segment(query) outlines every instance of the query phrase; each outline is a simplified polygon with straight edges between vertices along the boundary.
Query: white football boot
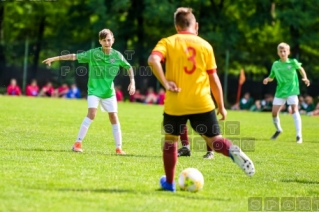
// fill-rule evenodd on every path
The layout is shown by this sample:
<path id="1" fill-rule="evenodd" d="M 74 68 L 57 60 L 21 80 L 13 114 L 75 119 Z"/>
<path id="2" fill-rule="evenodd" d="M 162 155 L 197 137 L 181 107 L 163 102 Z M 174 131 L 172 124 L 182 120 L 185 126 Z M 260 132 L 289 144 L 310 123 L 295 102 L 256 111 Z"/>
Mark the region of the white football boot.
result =
<path id="1" fill-rule="evenodd" d="M 229 152 L 230 156 L 235 163 L 249 176 L 253 176 L 255 172 L 255 170 L 254 165 L 252 161 L 238 146 L 234 145 L 232 145 L 229 150 Z"/>

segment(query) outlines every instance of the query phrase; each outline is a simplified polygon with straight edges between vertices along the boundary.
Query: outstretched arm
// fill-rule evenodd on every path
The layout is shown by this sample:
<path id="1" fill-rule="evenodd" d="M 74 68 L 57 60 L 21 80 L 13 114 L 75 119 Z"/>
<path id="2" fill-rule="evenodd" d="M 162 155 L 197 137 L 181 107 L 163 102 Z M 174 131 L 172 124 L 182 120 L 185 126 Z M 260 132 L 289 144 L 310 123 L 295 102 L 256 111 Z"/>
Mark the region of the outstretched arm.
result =
<path id="1" fill-rule="evenodd" d="M 219 114 L 223 115 L 222 116 L 221 120 L 222 120 L 226 119 L 227 113 L 227 112 L 224 106 L 223 93 L 222 87 L 218 76 L 217 73 L 212 73 L 214 74 L 209 74 L 209 78 L 211 90 L 216 101 L 218 108 L 217 116 Z"/>
<path id="2" fill-rule="evenodd" d="M 300 75 L 301 73 L 302 79 L 308 87 L 310 85 L 310 81 L 308 79 L 305 71 L 304 68 L 301 67 L 299 70 Z"/>
<path id="3" fill-rule="evenodd" d="M 50 66 L 51 64 L 51 62 L 62 60 L 72 60 L 72 61 L 76 60 L 76 55 L 74 54 L 66 54 L 68 55 L 59 56 L 48 58 L 41 62 L 44 63 L 45 63 Z"/>

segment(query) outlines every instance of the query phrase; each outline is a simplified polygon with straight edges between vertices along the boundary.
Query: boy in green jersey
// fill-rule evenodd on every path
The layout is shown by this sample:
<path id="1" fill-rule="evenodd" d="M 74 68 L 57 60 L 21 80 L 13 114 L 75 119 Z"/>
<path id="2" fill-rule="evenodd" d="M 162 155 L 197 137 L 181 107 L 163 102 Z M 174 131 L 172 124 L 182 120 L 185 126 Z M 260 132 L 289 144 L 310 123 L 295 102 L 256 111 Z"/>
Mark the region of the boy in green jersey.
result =
<path id="1" fill-rule="evenodd" d="M 296 59 L 289 59 L 288 56 L 290 53 L 290 46 L 285 43 L 280 43 L 277 48 L 280 60 L 274 62 L 272 66 L 270 75 L 262 81 L 265 84 L 272 81 L 275 77 L 277 80 L 277 84 L 275 96 L 273 103 L 272 112 L 273 122 L 276 128 L 276 133 L 270 138 L 274 140 L 283 132 L 281 127 L 279 117 L 279 113 L 281 108 L 286 102 L 291 105 L 292 113 L 294 119 L 294 123 L 296 128 L 296 139 L 297 143 L 302 143 L 301 122 L 300 113 L 299 115 L 298 106 L 299 84 L 298 77 L 296 71 L 297 69 L 302 77 L 302 82 L 303 80 L 308 87 L 310 83 L 305 72 L 301 65 Z"/>
<path id="2" fill-rule="evenodd" d="M 87 132 L 89 127 L 96 115 L 98 105 L 101 104 L 101 111 L 108 111 L 109 119 L 112 125 L 112 130 L 115 142 L 117 154 L 126 154 L 122 149 L 122 135 L 119 120 L 117 114 L 117 103 L 113 81 L 118 73 L 120 67 L 127 69 L 130 77 L 130 83 L 128 87 L 129 94 L 132 95 L 135 93 L 135 83 L 133 70 L 129 63 L 125 59 L 121 53 L 113 49 L 112 46 L 114 42 L 114 37 L 112 32 L 108 29 L 104 29 L 99 32 L 99 42 L 101 47 L 89 50 L 88 51 L 76 54 L 71 54 L 49 58 L 42 62 L 50 66 L 52 61 L 65 60 L 78 60 L 79 63 L 88 63 L 89 67 L 88 78 L 88 112 L 86 117 L 85 117 L 79 130 L 78 136 L 73 146 L 72 150 L 76 152 L 83 152 L 81 143 Z"/>

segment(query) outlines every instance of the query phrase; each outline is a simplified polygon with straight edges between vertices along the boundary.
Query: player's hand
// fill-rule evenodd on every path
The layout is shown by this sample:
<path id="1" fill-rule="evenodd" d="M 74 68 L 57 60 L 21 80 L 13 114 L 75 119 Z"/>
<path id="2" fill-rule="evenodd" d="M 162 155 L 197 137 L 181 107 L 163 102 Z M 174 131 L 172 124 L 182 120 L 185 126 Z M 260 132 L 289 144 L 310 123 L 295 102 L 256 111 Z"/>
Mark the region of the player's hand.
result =
<path id="1" fill-rule="evenodd" d="M 131 81 L 128 87 L 129 94 L 132 95 L 134 94 L 136 89 L 135 88 L 135 82 L 133 81 L 134 82 Z"/>
<path id="2" fill-rule="evenodd" d="M 43 61 L 41 62 L 47 64 L 49 66 L 51 66 L 51 64 L 54 60 L 55 62 L 54 58 L 48 58 Z"/>
<path id="3" fill-rule="evenodd" d="M 303 78 L 302 81 L 304 81 L 307 87 L 308 86 L 310 85 L 310 82 L 307 78 Z"/>
<path id="4" fill-rule="evenodd" d="M 224 108 L 218 108 L 217 113 L 218 116 L 220 114 L 222 116 L 221 119 L 218 120 L 225 120 L 227 115 L 227 110 Z"/>
<path id="5" fill-rule="evenodd" d="M 165 89 L 168 91 L 176 92 L 180 92 L 181 90 L 181 88 L 178 88 L 176 84 L 174 83 L 176 82 L 168 81 L 165 86 Z"/>
<path id="6" fill-rule="evenodd" d="M 265 86 L 268 82 L 268 78 L 266 78 L 263 80 L 263 84 L 265 84 Z"/>

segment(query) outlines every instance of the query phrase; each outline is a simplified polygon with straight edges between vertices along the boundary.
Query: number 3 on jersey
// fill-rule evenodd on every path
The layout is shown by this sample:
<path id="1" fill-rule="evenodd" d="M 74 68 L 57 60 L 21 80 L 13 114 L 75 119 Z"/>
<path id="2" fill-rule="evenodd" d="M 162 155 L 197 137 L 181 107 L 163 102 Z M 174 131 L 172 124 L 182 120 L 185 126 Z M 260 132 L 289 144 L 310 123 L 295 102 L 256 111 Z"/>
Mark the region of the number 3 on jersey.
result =
<path id="1" fill-rule="evenodd" d="M 184 71 L 188 74 L 192 74 L 196 69 L 196 62 L 195 58 L 196 56 L 196 52 L 195 48 L 191 47 L 187 47 L 186 50 L 185 49 L 187 55 L 191 55 L 187 58 L 187 60 L 192 62 L 192 68 L 189 70 L 185 65 L 184 67 Z"/>

